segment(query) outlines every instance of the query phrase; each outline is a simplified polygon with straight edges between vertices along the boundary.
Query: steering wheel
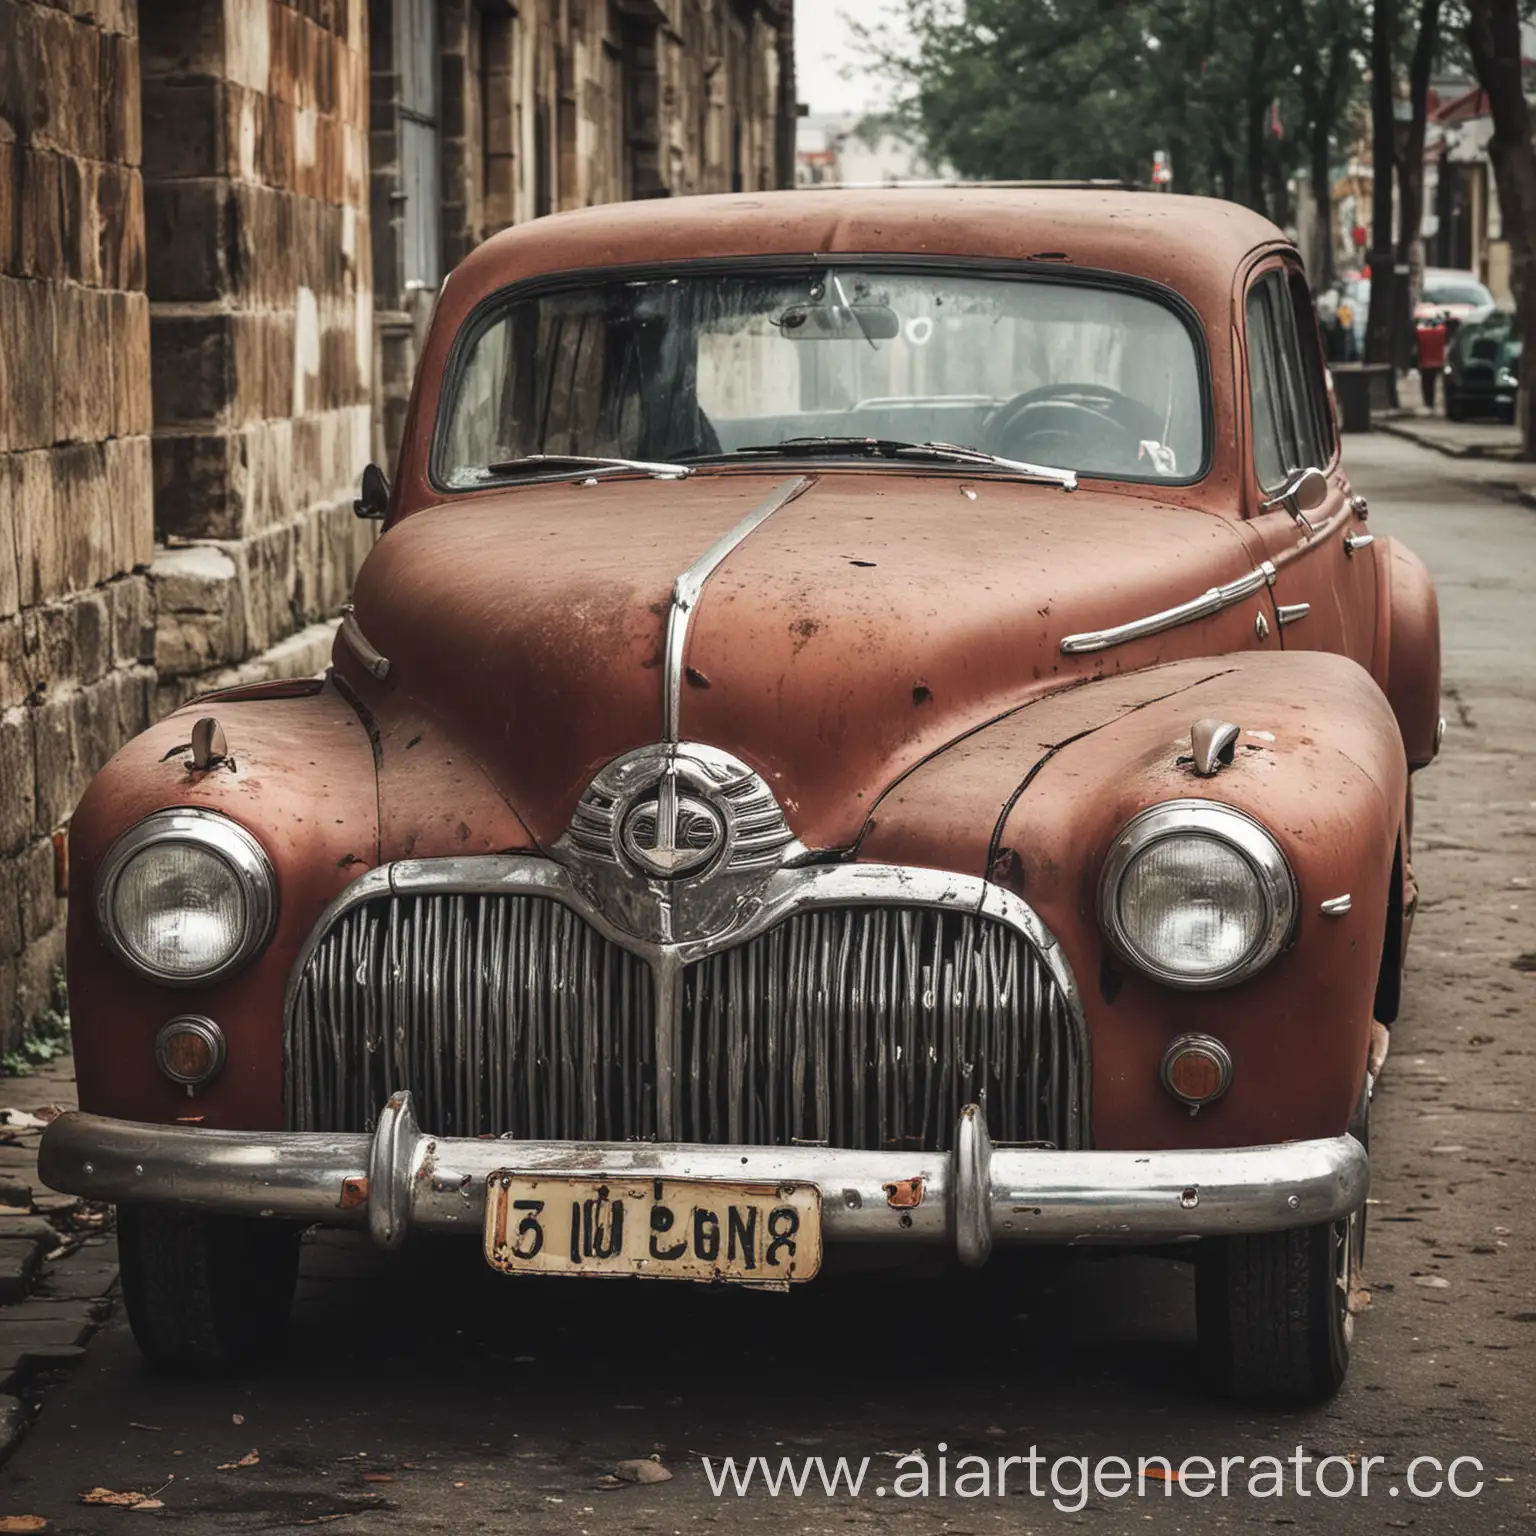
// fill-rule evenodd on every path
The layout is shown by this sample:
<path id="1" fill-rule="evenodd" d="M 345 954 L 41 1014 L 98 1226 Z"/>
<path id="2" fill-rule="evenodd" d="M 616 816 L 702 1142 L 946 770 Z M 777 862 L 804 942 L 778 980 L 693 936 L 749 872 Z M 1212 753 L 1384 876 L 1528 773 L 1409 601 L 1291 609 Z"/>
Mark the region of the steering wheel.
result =
<path id="1" fill-rule="evenodd" d="M 998 406 L 984 426 L 985 449 L 1001 456 L 1070 467 L 1088 458 L 1099 468 L 1111 467 L 1111 460 L 1122 460 L 1126 468 L 1135 468 L 1139 441 L 1149 438 L 1161 442 L 1163 427 L 1149 407 L 1106 385 L 1054 381 L 1021 393 Z M 1105 430 L 1114 435 L 1106 442 Z"/>

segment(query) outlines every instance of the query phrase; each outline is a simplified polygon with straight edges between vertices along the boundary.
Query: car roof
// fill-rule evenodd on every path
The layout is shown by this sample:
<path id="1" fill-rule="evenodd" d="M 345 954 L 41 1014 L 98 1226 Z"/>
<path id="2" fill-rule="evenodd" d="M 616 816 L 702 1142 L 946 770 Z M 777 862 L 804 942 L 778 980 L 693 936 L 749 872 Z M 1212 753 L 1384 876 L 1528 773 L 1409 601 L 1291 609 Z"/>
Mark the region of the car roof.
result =
<path id="1" fill-rule="evenodd" d="M 1106 270 L 1160 282 L 1179 290 L 1210 319 L 1226 320 L 1235 273 L 1255 248 L 1287 243 L 1280 229 L 1249 209 L 1221 200 L 1108 189 L 961 187 L 831 189 L 701 196 L 605 205 L 545 217 L 507 229 L 479 246 L 452 274 L 445 289 L 458 309 L 515 280 L 565 271 L 679 260 L 805 254 L 855 254 L 1038 260 L 1071 268 Z"/>

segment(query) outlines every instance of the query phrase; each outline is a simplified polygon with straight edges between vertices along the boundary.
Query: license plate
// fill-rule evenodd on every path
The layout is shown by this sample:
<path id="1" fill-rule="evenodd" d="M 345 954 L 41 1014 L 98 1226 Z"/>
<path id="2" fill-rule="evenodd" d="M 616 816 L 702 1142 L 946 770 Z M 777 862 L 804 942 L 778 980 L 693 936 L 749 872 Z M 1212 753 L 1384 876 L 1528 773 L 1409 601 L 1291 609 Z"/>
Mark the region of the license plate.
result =
<path id="1" fill-rule="evenodd" d="M 778 1287 L 814 1277 L 821 1264 L 821 1208 L 819 1188 L 805 1184 L 771 1184 L 679 1178 L 669 1179 L 532 1176 L 508 1171 L 489 1178 L 483 1246 L 491 1266 L 512 1273 L 646 1277 L 729 1281 Z"/>

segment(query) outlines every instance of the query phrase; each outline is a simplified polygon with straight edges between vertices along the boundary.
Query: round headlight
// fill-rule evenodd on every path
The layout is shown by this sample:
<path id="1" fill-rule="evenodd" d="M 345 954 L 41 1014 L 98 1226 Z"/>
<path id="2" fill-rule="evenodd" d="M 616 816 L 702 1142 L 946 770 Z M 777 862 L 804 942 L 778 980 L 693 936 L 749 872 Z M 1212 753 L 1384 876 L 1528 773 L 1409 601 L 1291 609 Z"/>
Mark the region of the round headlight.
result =
<path id="1" fill-rule="evenodd" d="M 139 972 L 167 985 L 205 984 L 231 972 L 257 952 L 270 936 L 276 909 L 274 876 L 263 848 L 242 826 L 216 813 L 191 808 L 153 813 L 121 836 L 108 852 L 96 887 L 98 919 L 104 937 L 122 960 Z"/>
<path id="2" fill-rule="evenodd" d="M 1291 931 L 1296 905 L 1295 880 L 1275 840 L 1253 819 L 1229 807 L 1208 801 L 1178 800 L 1153 807 L 1134 818 L 1115 839 L 1105 864 L 1100 889 L 1100 916 L 1109 939 L 1124 958 L 1164 983 L 1185 988 L 1207 988 L 1233 984 L 1267 965 L 1282 949 Z"/>

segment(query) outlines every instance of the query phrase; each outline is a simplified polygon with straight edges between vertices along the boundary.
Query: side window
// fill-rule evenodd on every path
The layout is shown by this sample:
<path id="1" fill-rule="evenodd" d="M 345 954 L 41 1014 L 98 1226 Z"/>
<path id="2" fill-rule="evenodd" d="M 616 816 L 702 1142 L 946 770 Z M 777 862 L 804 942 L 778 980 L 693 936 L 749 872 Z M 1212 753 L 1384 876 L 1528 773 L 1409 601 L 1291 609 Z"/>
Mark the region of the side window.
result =
<path id="1" fill-rule="evenodd" d="M 1279 490 L 1296 471 L 1308 467 L 1324 467 L 1332 457 L 1332 431 L 1323 385 L 1314 324 L 1298 326 L 1297 304 L 1282 272 L 1268 272 L 1250 289 L 1246 306 L 1255 467 L 1260 484 L 1267 491 Z"/>
<path id="2" fill-rule="evenodd" d="M 1326 374 L 1314 304 L 1306 280 L 1298 273 L 1292 272 L 1288 279 L 1293 319 L 1297 329 L 1302 367 L 1302 382 L 1309 404 L 1319 456 L 1313 463 L 1322 469 L 1332 460 L 1337 446 L 1336 429 L 1328 394 Z"/>
<path id="3" fill-rule="evenodd" d="M 1247 299 L 1247 349 L 1255 467 L 1260 486 L 1267 491 L 1277 490 L 1286 480 L 1291 467 L 1290 434 L 1282 416 L 1281 390 L 1276 342 L 1265 292 L 1268 280 L 1264 279 L 1251 289 Z"/>

